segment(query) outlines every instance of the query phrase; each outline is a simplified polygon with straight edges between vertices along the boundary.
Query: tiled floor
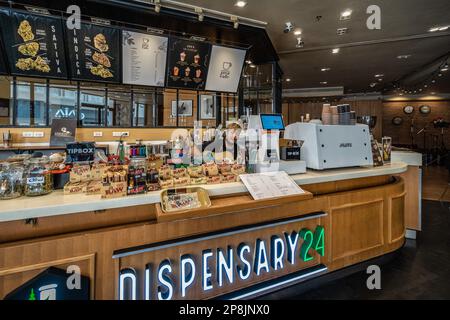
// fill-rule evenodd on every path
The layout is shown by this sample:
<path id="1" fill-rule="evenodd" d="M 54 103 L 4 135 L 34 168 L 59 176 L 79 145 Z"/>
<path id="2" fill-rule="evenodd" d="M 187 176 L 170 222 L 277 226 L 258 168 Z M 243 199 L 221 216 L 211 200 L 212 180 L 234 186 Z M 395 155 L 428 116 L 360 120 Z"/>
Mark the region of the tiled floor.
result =
<path id="1" fill-rule="evenodd" d="M 382 291 L 371 291 L 367 289 L 366 283 L 368 275 L 363 271 L 306 291 L 303 284 L 289 288 L 265 297 L 262 299 L 317 300 L 366 299 L 370 300 L 381 299 L 450 299 L 450 203 L 424 201 L 424 228 L 417 241 L 409 241 L 405 247 L 389 262 L 381 266 L 382 276 Z"/>

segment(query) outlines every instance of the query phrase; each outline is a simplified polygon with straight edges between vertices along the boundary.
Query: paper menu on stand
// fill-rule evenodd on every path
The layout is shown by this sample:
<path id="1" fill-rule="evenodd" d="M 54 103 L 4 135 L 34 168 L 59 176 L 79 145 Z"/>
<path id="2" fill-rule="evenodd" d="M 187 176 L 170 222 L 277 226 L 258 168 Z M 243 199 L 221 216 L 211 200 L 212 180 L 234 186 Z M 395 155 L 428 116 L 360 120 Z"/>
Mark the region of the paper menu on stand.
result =
<path id="1" fill-rule="evenodd" d="M 259 200 L 296 195 L 305 194 L 305 191 L 301 189 L 289 175 L 285 171 L 276 172 L 253 174 L 239 175 L 242 181 L 254 199 L 255 200 Z"/>

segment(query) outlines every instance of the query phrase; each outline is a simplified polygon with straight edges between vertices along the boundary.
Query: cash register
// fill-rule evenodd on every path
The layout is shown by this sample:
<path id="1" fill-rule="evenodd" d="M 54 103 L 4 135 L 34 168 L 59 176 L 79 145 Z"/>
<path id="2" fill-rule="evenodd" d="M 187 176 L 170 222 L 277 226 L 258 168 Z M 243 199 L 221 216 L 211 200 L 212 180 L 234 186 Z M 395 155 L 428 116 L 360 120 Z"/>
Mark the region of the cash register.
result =
<path id="1" fill-rule="evenodd" d="M 290 146 L 282 146 L 280 149 L 280 133 L 285 131 L 285 127 L 282 114 L 262 114 L 258 116 L 260 123 L 259 128 L 252 128 L 261 130 L 260 137 L 260 142 L 258 152 L 258 162 L 255 167 L 257 173 L 268 172 L 284 171 L 290 174 L 297 174 L 306 173 L 306 162 L 300 160 L 300 147 L 297 142 Z"/>

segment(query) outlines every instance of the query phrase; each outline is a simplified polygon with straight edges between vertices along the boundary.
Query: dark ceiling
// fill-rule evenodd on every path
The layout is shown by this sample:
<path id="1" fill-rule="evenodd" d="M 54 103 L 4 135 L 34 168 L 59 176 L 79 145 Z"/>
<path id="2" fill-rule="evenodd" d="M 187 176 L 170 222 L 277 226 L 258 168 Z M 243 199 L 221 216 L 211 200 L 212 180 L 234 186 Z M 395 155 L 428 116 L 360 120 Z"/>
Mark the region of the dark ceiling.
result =
<path id="1" fill-rule="evenodd" d="M 420 71 L 429 64 L 450 52 L 450 30 L 433 33 L 427 32 L 431 27 L 439 25 L 450 25 L 450 0 L 444 0 L 276 0 L 247 0 L 247 6 L 243 8 L 235 7 L 235 0 L 183 0 L 182 2 L 268 22 L 267 31 L 280 57 L 280 64 L 285 74 L 285 78 L 292 78 L 291 82 L 285 82 L 284 88 L 311 88 L 331 86 L 343 86 L 347 92 L 367 92 L 380 91 L 391 83 L 413 73 Z M 366 21 L 369 16 L 366 12 L 367 6 L 376 4 L 381 8 L 381 30 L 369 30 L 366 25 Z M 437 78 L 436 84 L 430 84 L 426 90 L 438 92 L 450 92 L 450 71 Z M 284 25 L 288 20 L 303 31 L 301 36 L 306 45 L 300 49 L 296 48 L 296 37 L 291 33 L 287 34 L 283 32 Z M 350 8 L 353 12 L 350 20 L 340 21 L 340 12 Z M 338 37 L 336 30 L 345 27 L 349 30 L 347 34 Z M 342 48 L 338 54 L 331 54 L 332 48 Z M 407 59 L 397 59 L 398 55 L 412 55 Z M 376 79 L 374 74 L 383 74 L 382 81 Z M 327 72 L 320 72 L 321 67 L 332 68 Z M 375 82 L 379 83 L 373 89 L 370 84 Z M 425 71 L 430 74 L 436 68 Z"/>

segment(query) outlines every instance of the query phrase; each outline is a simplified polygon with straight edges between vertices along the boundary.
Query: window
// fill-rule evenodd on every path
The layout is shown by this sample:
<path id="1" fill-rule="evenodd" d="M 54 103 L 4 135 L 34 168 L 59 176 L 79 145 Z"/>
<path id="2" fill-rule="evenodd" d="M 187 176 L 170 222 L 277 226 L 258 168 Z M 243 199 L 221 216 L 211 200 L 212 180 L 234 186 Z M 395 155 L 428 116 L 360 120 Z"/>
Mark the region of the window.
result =
<path id="1" fill-rule="evenodd" d="M 47 126 L 47 83 L 29 82 L 31 81 L 18 80 L 16 84 L 16 125 L 21 126 Z"/>
<path id="2" fill-rule="evenodd" d="M 51 125 L 54 119 L 77 119 L 77 99 L 78 101 L 77 92 L 77 88 L 73 86 L 65 84 L 50 84 L 49 93 L 49 125 Z"/>
<path id="3" fill-rule="evenodd" d="M 108 91 L 108 104 L 107 123 L 108 127 L 131 127 L 132 109 L 131 96 L 131 92 Z"/>
<path id="4" fill-rule="evenodd" d="M 12 113 L 14 103 L 13 94 L 14 90 L 13 81 L 7 77 L 0 77 L 0 125 L 6 126 L 13 125 L 13 111 Z"/>
<path id="5" fill-rule="evenodd" d="M 106 90 L 103 88 L 82 88 L 80 91 L 80 120 L 82 127 L 100 127 L 105 126 L 105 112 Z"/>
<path id="6" fill-rule="evenodd" d="M 154 112 L 153 104 L 154 100 L 154 92 L 149 91 L 147 92 L 143 92 L 133 91 L 133 127 L 154 127 L 154 120 L 156 116 Z"/>

